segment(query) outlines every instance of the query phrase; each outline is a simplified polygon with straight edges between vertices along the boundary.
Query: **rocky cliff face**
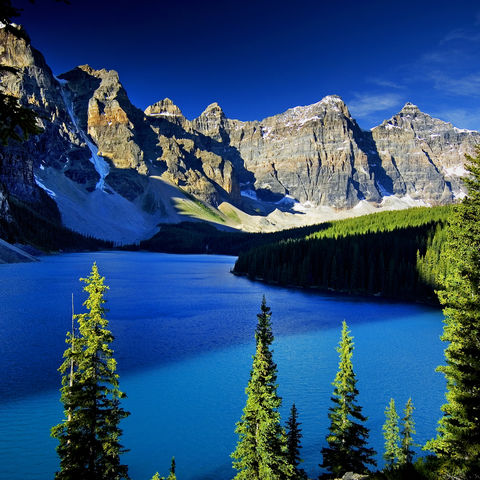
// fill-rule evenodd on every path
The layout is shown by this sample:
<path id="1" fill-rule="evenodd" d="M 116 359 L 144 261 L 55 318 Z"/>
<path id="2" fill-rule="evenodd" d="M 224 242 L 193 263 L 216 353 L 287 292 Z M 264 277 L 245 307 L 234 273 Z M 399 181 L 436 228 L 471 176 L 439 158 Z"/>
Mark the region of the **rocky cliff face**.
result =
<path id="1" fill-rule="evenodd" d="M 309 202 L 315 205 L 325 205 L 340 208 L 350 208 L 363 199 L 375 202 L 380 201 L 381 196 L 375 186 L 375 170 L 370 164 L 368 144 L 363 137 L 361 131 L 342 100 L 336 96 L 328 96 L 318 103 L 308 106 L 289 109 L 285 113 L 268 118 L 260 122 L 230 122 L 229 127 L 230 144 L 235 146 L 244 160 L 246 169 L 254 174 L 255 181 L 252 186 L 262 198 L 272 198 L 271 193 L 276 194 L 273 198 L 290 195 L 302 203 Z"/>
<path id="2" fill-rule="evenodd" d="M 18 72 L 3 75 L 1 88 L 38 113 L 44 132 L 24 143 L 13 143 L 0 150 L 0 183 L 4 185 L 0 201 L 0 216 L 8 216 L 7 193 L 29 203 L 39 202 L 44 208 L 59 209 L 65 224 L 84 233 L 125 241 L 137 240 L 156 232 L 158 222 L 181 221 L 175 198 L 186 200 L 191 195 L 214 207 L 226 201 L 250 213 L 260 210 L 266 213 L 277 208 L 295 213 L 291 204 L 349 210 L 363 200 L 379 206 L 388 198 L 405 197 L 413 202 L 429 204 L 447 203 L 463 196 L 461 177 L 465 175 L 464 154 L 473 152 L 480 139 L 480 133 L 457 129 L 450 124 L 433 118 L 409 103 L 396 115 L 370 131 L 362 131 L 339 96 L 328 96 L 313 105 L 298 107 L 260 121 L 245 122 L 229 119 L 217 103 L 210 104 L 198 118 L 189 121 L 170 99 L 159 100 L 143 112 L 132 105 L 116 72 L 84 65 L 55 77 L 40 53 L 31 46 L 27 37 L 3 28 L 0 32 L 0 60 L 3 65 L 14 67 Z"/>
<path id="3" fill-rule="evenodd" d="M 463 167 L 466 153 L 472 154 L 475 144 L 480 143 L 480 136 L 478 132 L 457 129 L 450 124 L 433 118 L 419 110 L 417 106 L 408 102 L 399 113 L 372 130 L 372 134 L 382 166 L 386 174 L 384 189 L 396 195 L 406 195 L 434 204 L 449 202 L 463 196 L 461 177 L 467 173 Z"/>
<path id="4" fill-rule="evenodd" d="M 64 112 L 64 108 L 59 86 L 42 55 L 30 45 L 30 41 L 21 27 L 0 28 L 0 64 L 13 68 L 13 72 L 3 72 L 1 88 L 4 92 L 17 98 L 22 105 L 32 109 L 38 114 L 38 123 L 44 130 L 42 134 L 33 137 L 22 143 L 11 141 L 8 146 L 0 149 L 0 181 L 5 187 L 8 193 L 44 212 L 49 211 L 52 219 L 60 219 L 55 203 L 50 200 L 37 176 L 37 172 L 49 166 L 62 170 L 65 176 L 75 176 L 75 171 L 82 170 L 84 178 L 95 173 L 89 168 L 88 155 L 78 136 L 72 130 L 72 126 Z M 74 160 L 70 163 L 67 158 L 71 154 Z"/>

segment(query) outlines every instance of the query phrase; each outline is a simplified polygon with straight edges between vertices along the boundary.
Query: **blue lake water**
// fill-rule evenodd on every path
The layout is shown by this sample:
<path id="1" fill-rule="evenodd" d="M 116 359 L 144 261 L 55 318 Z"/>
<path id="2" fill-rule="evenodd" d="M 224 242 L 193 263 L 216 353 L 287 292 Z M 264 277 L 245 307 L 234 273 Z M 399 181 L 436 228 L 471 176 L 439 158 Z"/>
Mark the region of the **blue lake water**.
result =
<path id="1" fill-rule="evenodd" d="M 263 293 L 273 312 L 274 358 L 278 366 L 279 393 L 283 398 L 282 417 L 285 421 L 292 402 L 296 403 L 302 425 L 304 467 L 311 476 L 318 476 L 321 450 L 328 427 L 327 411 L 338 360 L 336 351 L 342 320 L 347 321 L 355 341 L 354 364 L 360 392 L 359 400 L 367 416 L 371 445 L 381 454 L 383 450 L 382 428 L 385 406 L 393 396 L 400 411 L 410 395 L 416 407 L 417 440 L 420 444 L 433 436 L 444 398 L 445 381 L 434 368 L 443 362 L 442 315 L 440 311 L 424 306 L 324 295 L 263 285 L 229 274 L 235 258 L 220 256 L 188 256 L 145 253 L 102 252 L 44 257 L 40 263 L 0 265 L 0 480 L 51 479 L 57 467 L 56 441 L 49 437 L 50 427 L 64 418 L 59 397 L 60 376 L 57 371 L 65 346 L 65 334 L 71 324 L 71 293 L 75 299 L 75 309 L 78 313 L 85 298 L 78 277 L 87 276 L 94 260 L 110 288 L 107 295 L 110 327 L 116 337 L 114 347 L 122 389 L 128 396 L 124 405 L 132 414 L 122 422 L 124 447 L 131 449 L 124 457 L 133 480 L 149 480 L 156 471 L 166 476 L 172 455 L 176 456 L 178 480 L 225 480 L 234 477 L 229 456 L 236 444 L 235 424 L 241 416 L 254 346 L 253 334 Z"/>

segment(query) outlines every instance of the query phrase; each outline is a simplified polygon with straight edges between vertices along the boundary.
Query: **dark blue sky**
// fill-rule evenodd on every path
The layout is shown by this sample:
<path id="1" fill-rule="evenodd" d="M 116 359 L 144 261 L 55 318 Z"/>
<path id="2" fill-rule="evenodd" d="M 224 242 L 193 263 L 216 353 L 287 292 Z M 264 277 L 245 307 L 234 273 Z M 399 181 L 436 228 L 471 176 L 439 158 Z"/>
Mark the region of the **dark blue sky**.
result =
<path id="1" fill-rule="evenodd" d="M 398 112 L 407 100 L 417 104 L 423 111 L 461 127 L 480 130 L 480 1 L 415 0 L 390 1 L 364 0 L 229 1 L 73 0 L 67 5 L 49 0 L 38 0 L 32 5 L 26 0 L 12 2 L 25 10 L 16 21 L 27 28 L 34 46 L 42 52 L 56 75 L 87 62 L 91 67 L 117 70 L 132 102 L 141 109 L 167 96 L 180 107 L 187 118 L 197 117 L 208 104 L 217 101 L 230 119 L 253 120 L 276 114 L 294 106 L 315 103 L 328 94 L 340 94 L 363 129 L 369 128 Z"/>

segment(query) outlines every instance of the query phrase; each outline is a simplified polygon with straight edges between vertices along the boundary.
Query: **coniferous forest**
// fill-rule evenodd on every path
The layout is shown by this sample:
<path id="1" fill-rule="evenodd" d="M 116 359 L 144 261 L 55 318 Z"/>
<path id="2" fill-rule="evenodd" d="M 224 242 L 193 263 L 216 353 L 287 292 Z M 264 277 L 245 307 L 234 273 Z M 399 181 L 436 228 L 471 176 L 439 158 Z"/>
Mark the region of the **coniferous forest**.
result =
<path id="1" fill-rule="evenodd" d="M 254 248 L 240 255 L 234 267 L 234 273 L 256 279 L 283 285 L 309 287 L 325 290 L 358 294 L 374 295 L 411 300 L 415 299 L 436 302 L 435 289 L 439 286 L 437 279 L 444 274 L 445 266 L 441 252 L 445 237 L 445 225 L 451 207 L 422 208 L 401 211 L 385 212 L 331 223 L 323 229 L 302 238 L 289 239 Z"/>

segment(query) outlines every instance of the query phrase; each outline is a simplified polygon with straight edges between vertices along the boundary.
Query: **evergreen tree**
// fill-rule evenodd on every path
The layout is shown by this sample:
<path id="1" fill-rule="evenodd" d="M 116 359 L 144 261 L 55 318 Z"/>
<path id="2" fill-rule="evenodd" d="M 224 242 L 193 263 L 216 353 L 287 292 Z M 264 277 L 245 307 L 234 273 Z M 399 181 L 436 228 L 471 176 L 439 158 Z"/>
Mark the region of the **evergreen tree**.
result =
<path id="1" fill-rule="evenodd" d="M 345 472 L 368 473 L 368 466 L 377 464 L 373 458 L 376 452 L 372 449 L 367 447 L 367 442 L 369 431 L 363 424 L 367 419 L 361 413 L 362 409 L 357 403 L 358 391 L 356 387 L 356 377 L 352 366 L 353 338 L 349 336 L 349 330 L 344 320 L 342 330 L 341 339 L 337 349 L 340 358 L 339 369 L 333 383 L 334 391 L 331 399 L 334 405 L 329 408 L 329 418 L 331 422 L 327 439 L 328 446 L 322 449 L 323 462 L 320 466 L 330 472 L 323 476 L 341 477 Z"/>
<path id="2" fill-rule="evenodd" d="M 176 480 L 176 466 L 175 457 L 172 457 L 170 470 L 169 475 L 167 478 L 167 480 Z"/>
<path id="3" fill-rule="evenodd" d="M 272 352 L 270 348 L 274 338 L 272 333 L 270 319 L 271 313 L 264 296 L 261 307 L 261 311 L 257 316 L 258 322 L 255 334 L 256 342 L 256 349 L 249 381 L 246 389 L 247 401 L 241 419 L 237 424 L 236 433 L 240 436 L 236 449 L 232 454 L 234 468 L 238 471 L 235 480 L 280 480 L 292 478 L 293 469 L 287 460 L 285 434 L 280 424 L 280 415 L 278 411 L 281 404 L 281 399 L 277 393 L 277 368 L 273 360 Z"/>
<path id="4" fill-rule="evenodd" d="M 391 470 L 398 467 L 400 456 L 401 458 L 400 438 L 399 431 L 399 416 L 396 411 L 394 399 L 392 397 L 389 404 L 385 411 L 386 420 L 383 426 L 383 429 L 385 441 L 385 451 L 383 456 L 386 462 L 386 468 Z"/>
<path id="5" fill-rule="evenodd" d="M 287 442 L 287 461 L 294 469 L 294 479 L 306 479 L 307 477 L 305 471 L 299 468 L 300 463 L 303 461 L 300 456 L 301 442 L 302 435 L 300 427 L 301 423 L 298 422 L 298 412 L 294 402 L 291 408 L 289 420 L 287 422 L 286 434 Z"/>
<path id="6" fill-rule="evenodd" d="M 449 477 L 461 479 L 480 479 L 480 315 L 480 146 L 476 146 L 476 158 L 467 156 L 469 163 L 466 167 L 471 176 L 465 180 L 469 193 L 460 204 L 456 205 L 448 227 L 447 244 L 445 250 L 446 263 L 448 267 L 443 290 L 439 292 L 440 301 L 444 305 L 445 323 L 442 340 L 448 343 L 445 352 L 446 365 L 437 368 L 444 373 L 447 381 L 446 404 L 442 405 L 443 416 L 439 422 L 437 438 L 429 442 L 426 447 L 434 451 L 442 461 Z"/>
<path id="7" fill-rule="evenodd" d="M 414 444 L 413 441 L 413 435 L 416 433 L 415 428 L 415 423 L 413 419 L 413 412 L 414 408 L 413 403 L 411 398 L 409 398 L 406 404 L 404 411 L 404 416 L 402 420 L 401 443 L 401 454 L 399 460 L 400 465 L 408 465 L 412 463 L 413 457 L 415 453 L 413 449 Z"/>
<path id="8" fill-rule="evenodd" d="M 61 395 L 66 417 L 64 421 L 52 428 L 52 436 L 60 441 L 57 450 L 60 459 L 60 471 L 56 472 L 55 480 L 111 480 L 128 479 L 128 467 L 120 463 L 120 455 L 125 451 L 119 442 L 122 431 L 119 427 L 119 421 L 130 414 L 121 408 L 120 400 L 126 396 L 118 389 L 118 374 L 116 374 L 116 363 L 110 345 L 114 337 L 108 329 L 108 321 L 105 317 L 104 294 L 108 288 L 94 263 L 89 277 L 80 280 L 86 283 L 84 290 L 89 294 L 84 304 L 88 312 L 74 316 L 78 323 L 78 335 L 68 333 L 66 342 L 71 345 L 64 353 L 64 361 L 59 370 L 63 373 Z"/>

